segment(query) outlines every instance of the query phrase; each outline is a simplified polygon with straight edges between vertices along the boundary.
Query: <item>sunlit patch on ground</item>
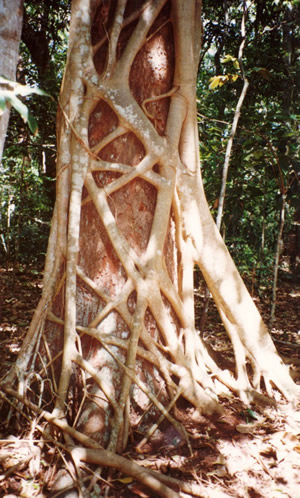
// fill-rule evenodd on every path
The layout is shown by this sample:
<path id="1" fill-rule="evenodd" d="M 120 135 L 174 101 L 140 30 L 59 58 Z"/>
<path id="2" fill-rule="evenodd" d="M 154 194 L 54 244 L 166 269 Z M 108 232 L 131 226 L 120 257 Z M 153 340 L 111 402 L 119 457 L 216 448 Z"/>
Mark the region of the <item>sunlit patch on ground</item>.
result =
<path id="1" fill-rule="evenodd" d="M 229 395 L 221 396 L 220 400 L 224 408 L 224 415 L 220 418 L 193 418 L 193 410 L 185 404 L 178 403 L 177 418 L 185 426 L 192 450 L 192 455 L 177 434 L 159 427 L 144 447 L 142 453 L 138 453 L 134 445 L 129 445 L 126 457 L 134 462 L 183 482 L 198 486 L 204 498 L 252 497 L 295 498 L 300 489 L 300 411 L 286 403 L 278 392 L 276 396 L 278 408 L 244 407 L 240 400 Z M 0 495 L 28 496 L 39 498 L 49 496 L 49 485 L 59 469 L 66 466 L 61 457 L 61 450 L 50 444 L 49 451 L 41 458 L 39 445 L 40 435 L 35 428 L 40 421 L 18 415 L 8 420 L 8 406 L 0 414 Z M 31 268 L 28 272 L 24 268 L 13 280 L 11 271 L 0 270 L 0 378 L 4 377 L 18 354 L 40 294 L 42 275 Z M 272 332 L 277 348 L 292 364 L 295 380 L 299 382 L 298 362 L 300 357 L 299 316 L 300 289 L 284 285 L 278 291 L 277 315 Z M 214 306 L 211 302 L 204 332 L 204 338 L 216 352 L 222 355 L 224 361 L 230 363 L 233 359 L 231 347 Z M 130 496 L 153 496 L 135 480 L 115 472 L 109 476 L 111 495 L 126 498 Z M 269 302 L 256 297 L 256 302 L 265 319 L 268 318 Z M 197 298 L 197 320 L 199 320 L 204 296 L 201 288 Z M 97 480 L 93 490 L 100 496 L 101 491 Z M 183 492 L 181 496 L 192 496 Z M 73 481 L 69 476 L 69 486 Z"/>

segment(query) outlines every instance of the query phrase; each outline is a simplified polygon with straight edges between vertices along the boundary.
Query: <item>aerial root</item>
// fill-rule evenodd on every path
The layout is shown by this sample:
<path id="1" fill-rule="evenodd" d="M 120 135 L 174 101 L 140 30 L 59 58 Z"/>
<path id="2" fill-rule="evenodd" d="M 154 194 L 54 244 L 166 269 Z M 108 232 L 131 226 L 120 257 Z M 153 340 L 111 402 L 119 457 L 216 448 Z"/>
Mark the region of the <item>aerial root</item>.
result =
<path id="1" fill-rule="evenodd" d="M 240 355 L 235 354 L 236 378 L 231 370 L 221 370 L 211 357 L 210 362 L 205 361 L 210 375 L 223 385 L 230 391 L 238 396 L 245 405 L 255 403 L 265 406 L 276 406 L 276 401 L 274 401 L 274 388 L 281 392 L 282 396 L 289 401 L 297 399 L 300 393 L 300 387 L 295 384 L 290 375 L 287 366 L 283 364 L 280 358 L 276 353 L 272 353 L 272 356 L 265 356 L 265 361 L 263 367 L 257 357 L 262 355 L 254 355 L 242 344 L 243 351 L 242 360 Z M 246 366 L 247 358 L 252 369 L 252 375 L 250 378 Z M 266 392 L 266 395 L 261 392 L 263 385 Z M 218 390 L 219 394 L 222 392 L 221 386 Z"/>
<path id="2" fill-rule="evenodd" d="M 67 434 L 72 438 L 78 441 L 84 445 L 88 447 L 98 449 L 102 447 L 93 439 L 78 431 L 69 425 L 66 421 L 62 419 L 57 417 L 49 412 L 40 408 L 33 403 L 28 400 L 23 396 L 16 391 L 2 384 L 1 389 L 8 395 L 16 399 L 21 403 L 38 415 L 43 418 L 48 422 L 54 425 L 63 431 Z M 19 410 L 18 410 L 21 414 L 25 416 L 25 414 Z M 1 390 L 0 393 L 2 395 Z"/>
<path id="3" fill-rule="evenodd" d="M 141 466 L 136 463 L 114 453 L 104 449 L 94 440 L 81 433 L 67 424 L 67 422 L 52 415 L 51 413 L 41 409 L 20 395 L 15 391 L 5 386 L 1 386 L 3 390 L 8 395 L 15 398 L 20 402 L 39 416 L 60 429 L 69 436 L 88 447 L 67 446 L 60 443 L 47 434 L 44 429 L 39 426 L 35 426 L 50 442 L 69 452 L 78 469 L 80 462 L 96 463 L 96 464 L 117 469 L 125 475 L 137 480 L 146 486 L 160 496 L 167 498 L 180 498 L 178 492 L 182 491 L 200 497 L 206 496 L 205 492 L 201 486 L 193 483 L 183 482 L 147 468 Z M 4 394 L 0 392 L 3 399 L 13 405 L 18 412 L 28 420 L 30 420 L 26 414 L 16 405 L 7 398 Z"/>
<path id="4" fill-rule="evenodd" d="M 263 355 L 248 353 L 247 355 L 250 361 L 253 373 L 253 378 L 252 382 L 254 389 L 260 392 L 262 383 L 264 384 L 267 394 L 271 399 L 274 395 L 273 390 L 275 388 L 279 390 L 284 398 L 291 402 L 299 393 L 299 386 L 296 385 L 290 376 L 288 367 L 283 363 L 281 358 L 275 353 L 267 354 Z"/>
<path id="5" fill-rule="evenodd" d="M 138 452 L 142 452 L 142 448 L 154 433 L 161 423 L 165 417 L 165 413 L 162 413 L 156 423 L 151 426 L 146 435 L 141 442 L 137 445 L 136 450 Z M 169 413 L 172 407 L 173 407 L 177 400 L 181 395 L 183 391 L 183 388 L 179 388 L 177 392 L 174 397 L 166 408 L 166 411 Z M 186 439 L 186 441 L 190 451 L 191 456 L 192 454 L 192 449 L 187 435 L 185 429 L 183 434 Z M 181 428 L 184 429 L 184 427 Z"/>

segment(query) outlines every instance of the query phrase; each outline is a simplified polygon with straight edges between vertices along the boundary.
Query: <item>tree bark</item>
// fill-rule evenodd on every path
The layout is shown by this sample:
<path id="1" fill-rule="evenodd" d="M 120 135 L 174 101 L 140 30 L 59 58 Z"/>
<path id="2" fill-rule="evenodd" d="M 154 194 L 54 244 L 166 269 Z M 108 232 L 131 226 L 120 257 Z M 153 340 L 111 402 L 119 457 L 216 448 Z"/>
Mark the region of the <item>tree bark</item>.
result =
<path id="1" fill-rule="evenodd" d="M 272 290 L 272 295 L 270 316 L 269 327 L 272 328 L 275 317 L 276 303 L 277 287 L 278 279 L 279 263 L 282 244 L 282 240 L 283 232 L 285 221 L 286 199 L 286 195 L 284 189 L 281 194 L 281 200 L 280 219 L 277 240 L 274 259 L 273 279 Z"/>
<path id="2" fill-rule="evenodd" d="M 15 81 L 19 52 L 19 44 L 21 36 L 23 13 L 23 0 L 2 0 L 0 7 L 0 75 L 10 80 Z M 0 112 L 0 163 L 1 163 L 5 139 L 9 118 L 10 111 L 8 108 L 1 114 Z"/>
<path id="3" fill-rule="evenodd" d="M 21 397 L 30 387 L 52 408 L 55 419 L 71 425 L 76 434 L 81 433 L 112 451 L 123 451 L 129 436 L 136 445 L 158 419 L 173 425 L 184 440 L 185 433 L 174 417 L 173 408 L 179 396 L 184 397 L 196 410 L 208 414 L 221 409 L 217 399 L 216 378 L 247 402 L 255 399 L 262 380 L 271 396 L 271 382 L 289 398 L 296 394 L 296 387 L 277 353 L 265 326 L 230 256 L 209 212 L 200 175 L 195 97 L 195 87 L 201 38 L 200 2 L 192 0 L 117 1 L 91 0 L 74 0 L 72 8 L 68 58 L 59 104 L 57 178 L 57 196 L 46 261 L 43 294 L 16 364 L 7 377 L 6 383 L 18 382 Z M 206 350 L 195 328 L 193 285 L 194 264 L 199 265 L 215 301 L 233 346 L 236 359 L 236 374 L 221 370 Z M 252 366 L 252 374 L 248 376 L 246 361 Z"/>

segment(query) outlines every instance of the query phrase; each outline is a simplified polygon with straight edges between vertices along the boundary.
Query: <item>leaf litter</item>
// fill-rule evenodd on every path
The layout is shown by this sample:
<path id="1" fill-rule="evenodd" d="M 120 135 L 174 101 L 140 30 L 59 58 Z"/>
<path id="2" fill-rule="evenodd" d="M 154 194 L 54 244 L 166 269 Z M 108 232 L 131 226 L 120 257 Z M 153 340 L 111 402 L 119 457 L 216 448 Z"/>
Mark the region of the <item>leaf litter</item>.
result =
<path id="1" fill-rule="evenodd" d="M 290 405 L 276 393 L 277 406 L 262 407 L 258 406 L 245 407 L 237 398 L 224 394 L 220 399 L 225 410 L 222 418 L 195 416 L 192 409 L 179 401 L 176 410 L 176 417 L 186 428 L 192 449 L 192 456 L 179 435 L 174 434 L 174 430 L 158 429 L 143 448 L 143 454 L 136 451 L 134 443 L 128 447 L 127 458 L 149 469 L 155 470 L 189 485 L 191 492 L 181 491 L 180 497 L 199 496 L 210 498 L 240 497 L 247 498 L 300 498 L 300 415 L 299 406 Z M 40 434 L 36 429 L 38 421 L 32 421 L 17 417 L 9 418 L 9 405 L 3 404 L 0 414 L 0 496 L 12 498 L 16 496 L 35 498 L 51 496 L 79 496 L 73 481 L 74 475 L 63 448 L 41 440 Z M 42 272 L 35 268 L 21 267 L 18 272 L 0 268 L 0 379 L 4 376 L 15 360 L 31 320 L 32 314 L 38 301 L 42 284 Z M 272 332 L 278 350 L 290 364 L 294 378 L 299 383 L 300 342 L 299 325 L 300 285 L 282 285 L 279 290 L 276 318 Z M 105 480 L 94 471 L 94 481 L 89 477 L 90 486 L 83 496 L 98 497 L 106 495 L 112 497 L 155 497 L 153 493 L 132 478 L 117 472 L 108 474 Z M 211 305 L 203 337 L 215 351 L 222 354 L 226 363 L 231 361 L 231 348 L 214 306 Z M 69 477 L 67 492 L 63 494 L 50 492 L 55 476 L 62 468 Z M 269 302 L 256 298 L 256 302 L 264 318 L 268 318 Z M 83 471 L 82 483 L 88 479 L 88 473 Z M 201 312 L 198 301 L 198 315 Z"/>

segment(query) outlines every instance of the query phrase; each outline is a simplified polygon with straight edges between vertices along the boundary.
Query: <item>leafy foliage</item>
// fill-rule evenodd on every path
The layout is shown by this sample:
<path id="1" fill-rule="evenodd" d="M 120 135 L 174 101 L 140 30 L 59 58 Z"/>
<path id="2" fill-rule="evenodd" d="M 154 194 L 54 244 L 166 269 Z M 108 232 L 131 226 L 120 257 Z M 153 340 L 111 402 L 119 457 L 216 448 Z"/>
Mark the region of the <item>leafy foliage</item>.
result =
<path id="1" fill-rule="evenodd" d="M 281 192 L 286 191 L 288 205 L 285 239 L 289 237 L 298 203 L 300 166 L 299 119 L 299 30 L 297 23 L 300 5 L 298 1 L 257 0 L 249 5 L 246 27 L 246 41 L 243 64 L 250 85 L 239 123 L 230 164 L 222 232 L 241 272 L 259 286 L 270 283 L 278 228 Z M 52 100 L 38 97 L 29 99 L 23 92 L 24 104 L 28 110 L 27 118 L 33 132 L 40 131 L 36 136 L 29 134 L 21 118 L 13 109 L 3 162 L 1 197 L 1 235 L 0 258 L 5 259 L 16 258 L 25 261 L 45 252 L 49 221 L 54 200 L 56 103 Z M 213 214 L 216 215 L 226 146 L 237 101 L 243 84 L 238 59 L 238 51 L 241 40 L 240 25 L 244 1 L 215 2 L 204 0 L 203 9 L 204 38 L 197 86 L 198 94 L 198 115 L 203 178 L 206 192 Z M 70 6 L 67 0 L 28 0 L 25 4 L 24 26 L 22 36 L 20 63 L 18 69 L 18 84 L 10 89 L 21 94 L 26 86 L 42 88 L 54 98 L 58 95 L 66 52 L 68 22 Z M 21 112 L 26 120 L 25 109 L 15 101 Z M 2 95 L 1 106 L 6 105 Z"/>
<path id="2" fill-rule="evenodd" d="M 0 207 L 0 260 L 10 263 L 14 261 L 25 262 L 43 258 L 46 250 L 50 221 L 54 200 L 54 188 L 56 145 L 56 132 L 55 128 L 57 104 L 57 98 L 62 78 L 67 46 L 67 34 L 70 6 L 68 1 L 56 0 L 47 0 L 43 2 L 28 0 L 25 4 L 24 21 L 20 51 L 20 60 L 17 70 L 17 83 L 9 83 L 1 87 L 6 93 L 2 95 L 2 108 L 8 102 L 13 105 L 5 147 L 1 172 Z M 29 133 L 23 121 L 27 122 L 33 135 Z M 53 97 L 45 99 L 44 94 Z M 32 93 L 36 94 L 34 98 L 30 98 Z M 22 103 L 17 95 L 22 96 Z"/>
<path id="3" fill-rule="evenodd" d="M 285 238 L 289 238 L 299 195 L 300 164 L 299 159 L 300 146 L 299 133 L 299 66 L 297 49 L 300 40 L 297 25 L 299 14 L 299 3 L 290 1 L 278 2 L 270 0 L 266 2 L 255 1 L 250 5 L 246 25 L 246 44 L 244 52 L 243 64 L 250 84 L 240 119 L 230 164 L 222 231 L 231 252 L 241 272 L 259 284 L 268 285 L 271 280 L 281 202 L 281 193 L 286 192 L 288 201 L 287 220 L 285 227 Z M 226 146 L 237 100 L 242 84 L 239 74 L 237 55 L 241 36 L 239 28 L 243 7 L 243 1 L 234 1 L 217 3 L 206 0 L 204 4 L 204 38 L 198 82 L 198 114 L 203 174 L 206 192 L 213 213 L 216 215 Z"/>
<path id="4" fill-rule="evenodd" d="M 32 88 L 28 86 L 19 84 L 4 77 L 0 75 L 0 111 L 4 111 L 9 105 L 13 106 L 15 110 L 19 113 L 25 123 L 29 122 L 28 123 L 31 132 L 36 136 L 38 132 L 38 126 L 36 118 L 33 115 L 28 108 L 18 97 L 19 96 L 25 97 L 31 94 L 35 94 L 45 96 L 49 96 L 48 93 L 38 88 Z"/>
<path id="5" fill-rule="evenodd" d="M 15 147 L 11 147 L 7 152 L 6 159 L 4 163 L 2 175 L 1 203 L 3 224 L 1 237 L 2 245 L 2 250 L 5 254 L 7 260 L 12 261 L 17 261 L 23 263 L 38 260 L 45 257 L 49 226 L 49 220 L 52 211 L 52 207 L 48 197 L 45 194 L 45 178 L 41 176 L 35 162 L 30 160 L 26 155 L 22 158 L 19 154 L 15 154 Z"/>

